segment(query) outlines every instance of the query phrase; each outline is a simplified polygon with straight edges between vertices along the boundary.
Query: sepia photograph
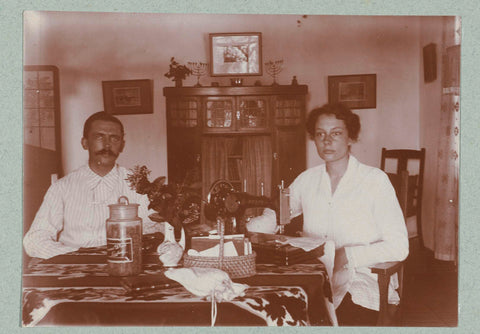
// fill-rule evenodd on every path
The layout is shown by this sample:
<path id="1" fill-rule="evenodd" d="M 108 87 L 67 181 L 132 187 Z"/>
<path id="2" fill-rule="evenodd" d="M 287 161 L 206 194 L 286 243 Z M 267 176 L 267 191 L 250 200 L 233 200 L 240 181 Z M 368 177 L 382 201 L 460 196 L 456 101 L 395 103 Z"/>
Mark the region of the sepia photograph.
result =
<path id="1" fill-rule="evenodd" d="M 23 236 L 16 252 L 22 256 L 20 327 L 180 327 L 254 327 L 277 326 L 458 328 L 460 109 L 460 78 L 462 23 L 461 16 L 429 16 L 149 13 L 27 10 L 23 12 L 23 144 Z"/>
<path id="2" fill-rule="evenodd" d="M 211 76 L 256 75 L 262 75 L 261 44 L 261 33 L 217 33 L 215 34 L 210 34 L 211 54 L 210 59 L 211 65 Z"/>

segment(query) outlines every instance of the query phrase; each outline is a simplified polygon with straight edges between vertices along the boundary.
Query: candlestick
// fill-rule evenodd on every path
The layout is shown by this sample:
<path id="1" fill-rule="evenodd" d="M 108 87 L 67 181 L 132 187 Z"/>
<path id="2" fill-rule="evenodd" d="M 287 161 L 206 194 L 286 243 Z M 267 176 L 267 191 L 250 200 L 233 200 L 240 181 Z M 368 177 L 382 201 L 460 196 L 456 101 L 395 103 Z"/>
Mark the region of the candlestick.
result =
<path id="1" fill-rule="evenodd" d="M 197 76 L 197 84 L 193 86 L 196 87 L 202 87 L 202 86 L 199 81 L 200 77 L 206 74 L 207 69 L 208 67 L 208 63 L 196 62 L 188 62 L 189 67 L 191 70 L 193 75 Z"/>

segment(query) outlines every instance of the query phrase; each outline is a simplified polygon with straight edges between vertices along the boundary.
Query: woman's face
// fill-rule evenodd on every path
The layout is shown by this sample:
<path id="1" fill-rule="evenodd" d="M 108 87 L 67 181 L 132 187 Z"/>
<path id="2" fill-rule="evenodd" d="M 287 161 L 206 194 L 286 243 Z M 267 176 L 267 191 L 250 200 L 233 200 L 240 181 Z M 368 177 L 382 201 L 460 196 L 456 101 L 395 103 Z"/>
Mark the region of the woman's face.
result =
<path id="1" fill-rule="evenodd" d="M 344 121 L 336 118 L 335 115 L 328 114 L 324 114 L 319 116 L 315 125 L 314 140 L 319 156 L 327 163 L 341 160 L 348 157 L 349 150 L 349 146 L 352 142 L 348 135 L 348 131 Z"/>

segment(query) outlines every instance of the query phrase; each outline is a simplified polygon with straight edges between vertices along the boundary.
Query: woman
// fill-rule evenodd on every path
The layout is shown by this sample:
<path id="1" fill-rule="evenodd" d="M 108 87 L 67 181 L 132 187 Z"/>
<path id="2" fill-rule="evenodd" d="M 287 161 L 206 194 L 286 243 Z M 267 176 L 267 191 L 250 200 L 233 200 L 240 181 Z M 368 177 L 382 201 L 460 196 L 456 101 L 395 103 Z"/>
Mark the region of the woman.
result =
<path id="1" fill-rule="evenodd" d="M 350 153 L 350 145 L 357 141 L 360 129 L 359 117 L 344 106 L 327 104 L 312 111 L 307 118 L 307 130 L 316 147 L 318 154 L 326 163 L 307 170 L 298 176 L 290 186 L 290 202 L 293 218 L 303 213 L 304 219 L 303 233 L 307 236 L 323 237 L 334 241 L 336 250 L 334 270 L 332 279 L 333 299 L 340 325 L 375 325 L 378 316 L 379 304 L 379 294 L 376 274 L 371 273 L 368 266 L 381 262 L 404 260 L 408 254 L 408 238 L 403 215 L 393 188 L 386 174 L 379 169 L 362 164 Z M 395 290 L 399 282 L 393 278 L 389 288 L 389 303 L 398 303 L 399 299 Z"/>

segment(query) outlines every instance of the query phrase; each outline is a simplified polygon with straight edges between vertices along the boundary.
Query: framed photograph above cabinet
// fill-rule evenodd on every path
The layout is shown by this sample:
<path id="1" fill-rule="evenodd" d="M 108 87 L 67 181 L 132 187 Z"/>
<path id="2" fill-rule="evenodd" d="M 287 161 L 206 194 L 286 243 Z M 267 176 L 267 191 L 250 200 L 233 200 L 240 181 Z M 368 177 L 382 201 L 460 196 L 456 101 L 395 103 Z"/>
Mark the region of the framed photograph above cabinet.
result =
<path id="1" fill-rule="evenodd" d="M 209 34 L 210 44 L 210 64 L 211 76 L 245 76 L 262 75 L 262 34 L 259 32 L 250 32 L 246 33 L 215 33 Z"/>

